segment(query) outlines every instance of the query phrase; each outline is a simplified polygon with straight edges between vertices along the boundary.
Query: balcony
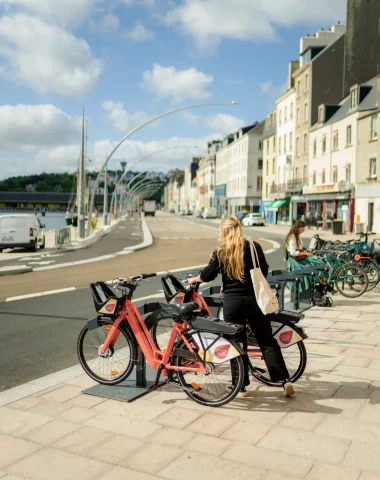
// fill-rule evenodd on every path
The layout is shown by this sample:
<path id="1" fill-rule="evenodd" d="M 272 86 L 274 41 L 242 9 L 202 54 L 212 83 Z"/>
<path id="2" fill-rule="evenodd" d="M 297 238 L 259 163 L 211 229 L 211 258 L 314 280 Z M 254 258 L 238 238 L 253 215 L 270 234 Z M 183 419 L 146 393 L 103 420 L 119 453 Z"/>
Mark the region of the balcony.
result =
<path id="1" fill-rule="evenodd" d="M 287 182 L 286 191 L 289 192 L 295 192 L 302 191 L 303 185 L 304 187 L 304 182 L 302 179 L 298 178 L 297 179 L 289 180 Z"/>
<path id="2" fill-rule="evenodd" d="M 286 184 L 281 184 L 277 185 L 272 185 L 271 188 L 271 194 L 278 194 L 285 193 L 286 189 Z"/>

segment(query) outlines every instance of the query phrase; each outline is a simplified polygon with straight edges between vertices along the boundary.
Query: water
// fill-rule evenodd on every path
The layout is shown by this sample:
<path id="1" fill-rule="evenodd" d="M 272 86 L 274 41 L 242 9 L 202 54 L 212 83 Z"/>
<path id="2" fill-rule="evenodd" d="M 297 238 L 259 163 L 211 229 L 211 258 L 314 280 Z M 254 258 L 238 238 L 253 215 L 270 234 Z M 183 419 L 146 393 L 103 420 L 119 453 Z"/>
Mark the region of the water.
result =
<path id="1" fill-rule="evenodd" d="M 46 217 L 42 217 L 40 213 L 37 216 L 41 223 L 41 224 L 45 224 L 45 230 L 53 230 L 58 228 L 62 228 L 66 226 L 65 217 L 65 212 L 47 212 L 45 216 Z M 35 212 L 26 212 L 4 211 L 0 211 L 0 215 L 6 215 L 13 214 L 11 215 L 24 214 L 32 214 Z"/>

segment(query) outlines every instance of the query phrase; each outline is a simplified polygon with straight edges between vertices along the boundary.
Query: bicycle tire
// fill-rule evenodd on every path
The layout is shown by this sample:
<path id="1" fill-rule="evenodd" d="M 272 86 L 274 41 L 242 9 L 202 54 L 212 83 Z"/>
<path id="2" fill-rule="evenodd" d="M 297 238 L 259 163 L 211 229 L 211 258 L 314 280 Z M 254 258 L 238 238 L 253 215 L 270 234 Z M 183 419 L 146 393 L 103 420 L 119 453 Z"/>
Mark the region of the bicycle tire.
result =
<path id="1" fill-rule="evenodd" d="M 340 267 L 334 274 L 333 278 L 335 286 L 339 293 L 347 298 L 356 298 L 362 295 L 367 291 L 368 285 L 368 277 L 366 273 L 362 267 L 356 265 L 352 264 L 345 264 Z M 356 275 L 360 275 L 361 279 L 362 289 L 359 291 L 354 291 L 352 287 L 351 290 L 352 294 L 350 296 L 342 287 L 340 283 L 337 279 L 340 273 L 343 273 L 346 277 L 347 273 L 344 270 L 356 270 Z M 344 283 L 341 284 L 344 285 Z"/>
<path id="2" fill-rule="evenodd" d="M 116 374 L 113 372 L 117 372 L 108 361 L 107 370 L 105 370 L 105 365 L 110 358 L 112 358 L 117 361 L 113 353 L 112 356 L 100 359 L 99 355 L 94 353 L 94 360 L 98 359 L 99 368 L 103 370 L 104 374 L 108 370 L 110 378 L 105 378 L 94 372 L 94 366 L 92 369 L 85 357 L 90 354 L 84 353 L 84 344 L 86 337 L 89 332 L 93 332 L 95 340 L 98 340 L 99 345 L 88 344 L 92 347 L 90 350 L 96 349 L 97 353 L 102 344 L 103 338 L 101 340 L 99 333 L 99 329 L 103 328 L 103 332 L 105 332 L 104 327 L 111 327 L 114 323 L 110 320 L 100 320 L 98 323 L 98 328 L 93 330 L 88 330 L 87 325 L 80 332 L 77 343 L 77 352 L 80 364 L 88 376 L 97 382 L 106 385 L 115 385 L 125 380 L 131 373 L 136 362 L 137 354 L 136 344 L 128 329 L 121 324 L 119 326 L 119 335 L 118 342 L 121 336 L 123 336 L 130 351 L 129 357 L 129 361 L 127 361 L 126 367 L 120 374 Z M 94 334 L 97 329 L 98 335 Z M 106 334 L 104 334 L 104 339 L 106 338 Z"/>
<path id="3" fill-rule="evenodd" d="M 370 260 L 365 260 L 363 259 L 358 262 L 360 266 L 364 269 L 367 274 L 368 279 L 368 283 L 367 292 L 371 291 L 377 286 L 380 281 L 380 270 L 378 265 L 372 259 Z"/>
<path id="4" fill-rule="evenodd" d="M 197 403 L 204 406 L 215 407 L 223 406 L 233 400 L 241 390 L 244 382 L 244 365 L 241 355 L 221 364 L 217 364 L 210 362 L 206 362 L 210 370 L 219 368 L 220 372 L 224 371 L 223 377 L 224 381 L 219 384 L 220 388 L 217 390 L 221 393 L 219 398 L 208 399 L 203 397 L 206 391 L 204 384 L 202 382 L 202 378 L 210 377 L 214 373 L 206 374 L 201 374 L 197 373 L 193 374 L 188 372 L 178 371 L 176 373 L 179 384 L 183 387 L 187 396 Z M 176 366 L 180 366 L 184 364 L 189 364 L 189 358 L 180 356 L 175 357 L 174 361 Z M 192 382 L 190 382 L 194 376 L 196 384 L 200 387 L 199 392 L 191 388 Z M 232 377 L 231 368 L 235 368 L 236 376 L 235 383 L 232 383 Z M 184 342 L 179 342 L 179 348 L 188 350 Z M 231 386 L 231 390 L 227 390 L 227 381 Z M 231 382 L 226 380 L 231 377 Z M 186 376 L 190 383 L 186 382 Z M 216 388 L 212 391 L 216 393 Z M 209 387 L 207 391 L 211 390 Z"/>

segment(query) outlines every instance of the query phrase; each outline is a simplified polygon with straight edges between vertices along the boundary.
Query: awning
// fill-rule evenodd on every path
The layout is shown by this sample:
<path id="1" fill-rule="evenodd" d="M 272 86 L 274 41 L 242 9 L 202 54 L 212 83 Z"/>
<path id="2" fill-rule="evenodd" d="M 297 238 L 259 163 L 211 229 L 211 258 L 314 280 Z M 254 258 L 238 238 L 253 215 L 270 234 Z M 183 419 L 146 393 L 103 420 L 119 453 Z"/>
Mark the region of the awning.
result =
<path id="1" fill-rule="evenodd" d="M 265 206 L 264 208 L 269 208 L 273 207 L 274 203 L 278 202 L 275 200 L 266 205 Z"/>
<path id="2" fill-rule="evenodd" d="M 277 210 L 286 204 L 288 204 L 290 199 L 288 198 L 284 198 L 286 199 L 280 199 L 273 202 L 273 203 L 267 206 L 268 210 Z"/>

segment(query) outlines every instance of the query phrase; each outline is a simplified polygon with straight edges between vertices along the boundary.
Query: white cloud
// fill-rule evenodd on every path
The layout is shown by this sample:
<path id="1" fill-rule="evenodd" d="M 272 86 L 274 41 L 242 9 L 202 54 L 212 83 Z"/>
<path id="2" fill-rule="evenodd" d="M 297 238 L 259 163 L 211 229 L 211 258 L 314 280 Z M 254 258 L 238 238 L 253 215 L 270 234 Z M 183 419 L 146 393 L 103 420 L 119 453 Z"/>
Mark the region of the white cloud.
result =
<path id="1" fill-rule="evenodd" d="M 53 20 L 58 22 L 63 25 L 73 25 L 73 26 L 81 24 L 84 20 L 90 16 L 99 0 L 61 0 L 57 1 L 51 0 L 1 0 L 1 5 L 9 7 L 15 7 L 20 10 L 42 17 L 48 20 Z"/>
<path id="2" fill-rule="evenodd" d="M 0 150 L 13 151 L 35 151 L 44 146 L 50 146 L 73 142 L 77 139 L 80 140 L 80 129 L 81 122 L 79 118 L 72 117 L 53 105 L 48 104 L 44 105 L 4 105 L 0 106 Z"/>
<path id="3" fill-rule="evenodd" d="M 212 130 L 214 136 L 223 137 L 230 133 L 234 132 L 246 124 L 245 120 L 228 114 L 218 114 L 204 117 L 200 115 L 186 111 L 182 113 L 186 119 L 189 123 L 193 125 L 204 126 Z"/>
<path id="4" fill-rule="evenodd" d="M 129 30 L 124 31 L 122 35 L 122 38 L 136 42 L 141 42 L 154 40 L 155 36 L 154 32 L 146 28 L 142 23 L 138 22 Z"/>
<path id="5" fill-rule="evenodd" d="M 150 8 L 155 6 L 156 0 L 122 0 L 122 3 L 128 7 L 142 6 Z"/>
<path id="6" fill-rule="evenodd" d="M 213 76 L 199 71 L 193 67 L 186 70 L 178 70 L 173 66 L 166 67 L 154 63 L 152 71 L 144 71 L 143 78 L 142 87 L 146 90 L 159 97 L 170 98 L 177 102 L 188 100 L 201 100 L 210 97 L 210 93 L 206 90 L 213 83 Z"/>
<path id="7" fill-rule="evenodd" d="M 270 96 L 276 99 L 280 97 L 287 92 L 288 84 L 287 79 L 283 84 L 279 85 L 274 85 L 271 81 L 267 81 L 262 84 L 261 84 L 260 88 L 261 92 Z"/>
<path id="8" fill-rule="evenodd" d="M 123 104 L 120 102 L 107 101 L 102 104 L 103 109 L 107 112 L 109 120 L 112 122 L 114 128 L 121 131 L 126 133 L 136 127 L 143 123 L 149 119 L 148 115 L 144 112 L 139 111 L 133 114 L 128 113 L 123 107 Z"/>
<path id="9" fill-rule="evenodd" d="M 0 55 L 7 60 L 9 67 L 8 78 L 17 79 L 41 92 L 54 92 L 70 96 L 78 96 L 90 91 L 94 88 L 102 70 L 102 65 L 100 61 L 92 56 L 91 51 L 87 43 L 57 26 L 51 25 L 40 19 L 23 15 L 16 15 L 12 17 L 5 16 L 0 19 Z"/>
<path id="10" fill-rule="evenodd" d="M 95 20 L 90 20 L 89 24 L 89 28 L 92 33 L 97 34 L 104 34 L 109 33 L 116 32 L 119 28 L 120 23 L 118 17 L 112 14 L 107 14 L 100 18 L 98 22 L 93 21 Z"/>
<path id="11" fill-rule="evenodd" d="M 165 18 L 166 23 L 177 27 L 186 35 L 192 37 L 197 48 L 203 52 L 211 53 L 217 49 L 221 40 L 225 38 L 237 40 L 273 41 L 276 37 L 276 26 L 291 27 L 298 24 L 303 25 L 313 25 L 317 22 L 334 22 L 339 19 L 344 20 L 346 12 L 346 0 L 320 0 L 316 3 L 303 0 L 251 0 L 192 0 L 182 0 L 181 4 L 175 7 L 168 12 Z"/>

